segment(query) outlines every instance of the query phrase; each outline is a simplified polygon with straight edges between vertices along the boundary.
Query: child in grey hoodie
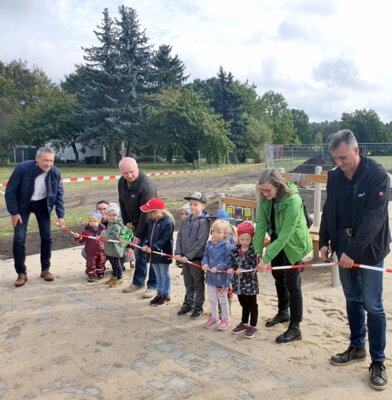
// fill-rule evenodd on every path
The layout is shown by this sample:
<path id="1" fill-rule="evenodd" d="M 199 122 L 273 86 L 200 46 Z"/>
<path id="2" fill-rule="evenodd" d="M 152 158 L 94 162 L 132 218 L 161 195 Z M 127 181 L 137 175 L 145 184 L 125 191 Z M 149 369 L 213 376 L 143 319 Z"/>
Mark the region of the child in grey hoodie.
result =
<path id="1" fill-rule="evenodd" d="M 208 219 L 202 215 L 203 211 L 206 206 L 206 198 L 204 194 L 199 192 L 195 192 L 190 196 L 183 198 L 189 201 L 192 214 L 187 218 L 183 222 L 178 233 L 175 252 L 175 259 L 183 264 L 182 272 L 185 288 L 185 296 L 183 305 L 177 314 L 182 315 L 186 314 L 191 311 L 193 311 L 190 317 L 194 319 L 199 318 L 203 315 L 203 306 L 205 298 L 204 271 L 200 268 L 188 263 L 189 261 L 200 264 L 203 256 L 205 246 L 208 239 L 210 224 Z"/>

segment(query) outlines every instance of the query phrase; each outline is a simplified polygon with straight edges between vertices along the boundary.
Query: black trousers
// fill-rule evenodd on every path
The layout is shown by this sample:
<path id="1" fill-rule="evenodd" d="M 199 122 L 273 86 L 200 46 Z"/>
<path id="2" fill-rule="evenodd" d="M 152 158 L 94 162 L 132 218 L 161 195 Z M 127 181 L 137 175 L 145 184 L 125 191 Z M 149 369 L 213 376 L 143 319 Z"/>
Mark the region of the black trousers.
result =
<path id="1" fill-rule="evenodd" d="M 27 230 L 30 214 L 34 212 L 38 224 L 41 241 L 41 251 L 40 253 L 41 269 L 46 270 L 50 268 L 51 250 L 52 246 L 51 231 L 51 224 L 50 217 L 47 205 L 47 199 L 45 198 L 35 202 L 31 202 L 29 208 L 26 212 L 20 213 L 23 222 L 18 224 L 14 229 L 13 250 L 15 269 L 18 274 L 22 273 L 26 273 L 26 268 L 25 264 L 26 254 L 25 245 Z"/>
<path id="2" fill-rule="evenodd" d="M 275 284 L 278 298 L 278 306 L 279 312 L 283 312 L 290 308 L 290 322 L 294 324 L 298 324 L 302 321 L 303 311 L 303 302 L 301 286 L 301 275 L 302 268 L 295 268 L 297 269 L 277 270 L 272 270 L 272 274 L 275 280 Z M 278 266 L 291 265 L 284 252 L 283 249 L 271 262 L 271 266 Z M 302 261 L 298 261 L 295 265 L 299 265 Z"/>
<path id="3" fill-rule="evenodd" d="M 242 318 L 241 322 L 244 324 L 248 324 L 249 322 L 249 315 L 250 317 L 250 325 L 254 327 L 257 325 L 258 313 L 257 295 L 238 295 L 238 299 L 240 304 L 242 308 Z"/>

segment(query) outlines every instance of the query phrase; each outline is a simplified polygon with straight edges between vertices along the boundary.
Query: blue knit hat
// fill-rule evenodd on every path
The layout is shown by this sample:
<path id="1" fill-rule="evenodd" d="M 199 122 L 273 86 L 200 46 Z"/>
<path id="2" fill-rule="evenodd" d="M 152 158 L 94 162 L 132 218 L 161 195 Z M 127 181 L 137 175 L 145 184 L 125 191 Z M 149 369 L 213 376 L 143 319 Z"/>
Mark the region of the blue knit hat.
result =
<path id="1" fill-rule="evenodd" d="M 90 211 L 89 216 L 93 216 L 98 218 L 99 222 L 100 222 L 102 218 L 102 214 L 97 210 L 95 210 L 91 212 Z"/>
<path id="2" fill-rule="evenodd" d="M 192 215 L 192 213 L 190 209 L 190 203 L 187 203 L 183 205 L 181 209 L 186 211 L 190 214 L 188 215 Z"/>

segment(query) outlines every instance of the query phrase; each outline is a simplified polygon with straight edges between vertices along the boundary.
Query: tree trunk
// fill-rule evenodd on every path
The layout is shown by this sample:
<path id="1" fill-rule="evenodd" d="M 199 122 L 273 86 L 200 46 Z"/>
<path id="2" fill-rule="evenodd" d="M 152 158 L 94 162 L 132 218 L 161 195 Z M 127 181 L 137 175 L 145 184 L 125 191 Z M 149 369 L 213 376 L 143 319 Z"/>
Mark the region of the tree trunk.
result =
<path id="1" fill-rule="evenodd" d="M 127 142 L 125 156 L 127 157 L 131 157 L 131 142 L 129 139 Z"/>
<path id="2" fill-rule="evenodd" d="M 173 148 L 171 147 L 169 147 L 166 153 L 166 161 L 172 163 L 173 161 Z"/>
<path id="3" fill-rule="evenodd" d="M 109 147 L 109 163 L 110 167 L 116 167 L 116 157 L 115 148 L 113 144 L 110 144 Z"/>
<path id="4" fill-rule="evenodd" d="M 76 142 L 72 142 L 72 144 L 71 144 L 75 157 L 75 162 L 78 167 L 79 165 L 79 154 L 76 146 Z"/>

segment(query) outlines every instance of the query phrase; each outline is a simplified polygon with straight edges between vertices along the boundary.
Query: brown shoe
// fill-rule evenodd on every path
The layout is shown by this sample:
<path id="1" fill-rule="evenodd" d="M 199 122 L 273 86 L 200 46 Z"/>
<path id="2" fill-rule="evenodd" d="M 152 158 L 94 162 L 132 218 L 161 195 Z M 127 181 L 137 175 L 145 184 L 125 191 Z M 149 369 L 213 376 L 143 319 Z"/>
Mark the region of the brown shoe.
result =
<path id="1" fill-rule="evenodd" d="M 16 280 L 14 285 L 17 287 L 20 287 L 24 285 L 28 279 L 27 276 L 27 274 L 21 273 L 17 275 L 19 276 L 18 277 L 17 280 Z"/>
<path id="2" fill-rule="evenodd" d="M 42 271 L 40 277 L 41 277 L 46 281 L 53 281 L 54 279 L 53 275 L 50 273 L 48 269 Z"/>

